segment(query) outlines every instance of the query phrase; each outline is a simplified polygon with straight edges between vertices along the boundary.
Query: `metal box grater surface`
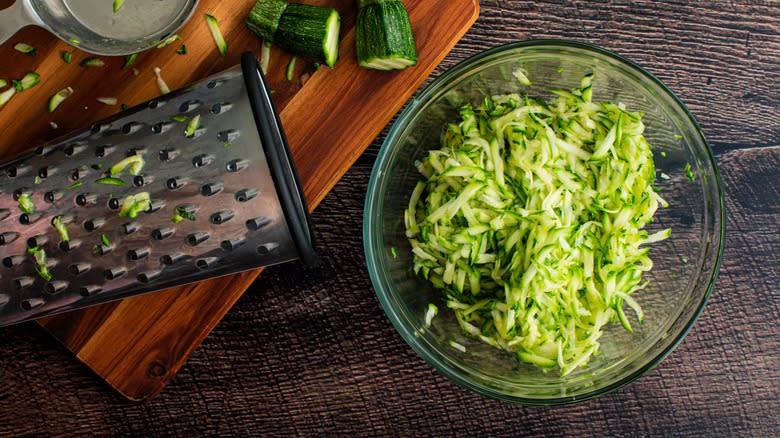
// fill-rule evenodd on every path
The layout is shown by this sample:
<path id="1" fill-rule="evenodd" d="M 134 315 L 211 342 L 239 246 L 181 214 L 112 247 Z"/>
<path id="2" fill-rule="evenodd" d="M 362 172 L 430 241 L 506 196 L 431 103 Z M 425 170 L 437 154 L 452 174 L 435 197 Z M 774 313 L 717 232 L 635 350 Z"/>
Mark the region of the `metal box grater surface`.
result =
<path id="1" fill-rule="evenodd" d="M 254 54 L 244 53 L 241 65 L 195 84 L 133 108 L 96 124 L 92 128 L 53 142 L 0 167 L 0 326 L 191 282 L 298 259 L 308 264 L 316 262 L 310 219 L 285 138 Z M 125 158 L 140 155 L 144 165 L 130 165 L 111 176 L 110 169 Z M 62 222 L 67 230 L 66 239 L 55 225 Z M 133 205 L 141 209 L 137 214 L 127 207 Z"/>

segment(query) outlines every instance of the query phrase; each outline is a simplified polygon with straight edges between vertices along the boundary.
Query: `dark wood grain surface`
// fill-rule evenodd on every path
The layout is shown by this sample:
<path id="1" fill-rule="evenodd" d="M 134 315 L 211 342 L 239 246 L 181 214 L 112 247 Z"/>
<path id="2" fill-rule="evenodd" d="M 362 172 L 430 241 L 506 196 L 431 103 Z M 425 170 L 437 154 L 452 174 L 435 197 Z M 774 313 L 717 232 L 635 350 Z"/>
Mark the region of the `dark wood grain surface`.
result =
<path id="1" fill-rule="evenodd" d="M 454 385 L 423 362 L 399 337 L 379 307 L 366 272 L 361 235 L 363 198 L 381 135 L 314 212 L 323 262 L 317 269 L 291 264 L 268 269 L 207 338 L 157 399 L 142 405 L 131 404 L 111 390 L 33 323 L 0 330 L 0 435 L 205 435 L 268 436 L 313 435 L 476 436 L 778 436 L 780 430 L 780 165 L 780 2 L 774 1 L 709 2 L 521 1 L 483 0 L 476 25 L 436 70 L 434 76 L 470 55 L 500 43 L 529 38 L 565 38 L 591 42 L 622 54 L 644 66 L 677 93 L 699 120 L 715 152 L 724 183 L 728 213 L 728 231 L 722 269 L 713 295 L 693 330 L 667 359 L 635 383 L 598 399 L 564 407 L 528 408 L 492 401 Z"/>

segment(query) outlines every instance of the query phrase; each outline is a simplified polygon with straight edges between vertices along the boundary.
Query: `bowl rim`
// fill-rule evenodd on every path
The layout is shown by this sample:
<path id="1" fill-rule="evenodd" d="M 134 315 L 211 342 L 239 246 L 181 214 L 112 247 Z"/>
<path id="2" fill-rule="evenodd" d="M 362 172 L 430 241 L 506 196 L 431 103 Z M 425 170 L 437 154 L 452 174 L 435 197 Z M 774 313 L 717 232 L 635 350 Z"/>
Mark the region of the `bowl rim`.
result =
<path id="1" fill-rule="evenodd" d="M 633 61 L 606 49 L 585 42 L 557 39 L 531 39 L 503 44 L 486 50 L 462 60 L 429 83 L 408 104 L 393 123 L 382 144 L 372 169 L 364 203 L 363 224 L 363 239 L 367 268 L 376 296 L 389 320 L 407 344 L 430 366 L 453 382 L 484 396 L 502 401 L 530 405 L 561 405 L 587 400 L 612 392 L 629 384 L 653 369 L 676 348 L 690 331 L 703 310 L 713 290 L 721 267 L 726 229 L 726 214 L 722 180 L 711 148 L 697 120 L 678 96 L 654 75 Z M 720 225 L 714 232 L 718 238 L 714 264 L 710 272 L 705 291 L 690 318 L 684 325 L 673 341 L 643 366 L 626 376 L 605 386 L 580 395 L 549 398 L 529 398 L 506 394 L 491 387 L 478 384 L 461 375 L 450 364 L 433 354 L 431 350 L 418 340 L 416 333 L 405 325 L 391 303 L 391 293 L 383 287 L 379 265 L 370 245 L 377 232 L 370 213 L 378 203 L 377 191 L 383 172 L 379 171 L 391 154 L 392 140 L 405 130 L 410 116 L 428 101 L 439 89 L 440 84 L 448 82 L 470 68 L 475 63 L 504 51 L 542 46 L 582 50 L 586 52 L 594 52 L 625 64 L 657 85 L 662 92 L 666 93 L 688 118 L 702 142 L 704 157 L 713 170 L 712 176 L 717 194 L 717 211 L 714 215 L 715 222 Z"/>

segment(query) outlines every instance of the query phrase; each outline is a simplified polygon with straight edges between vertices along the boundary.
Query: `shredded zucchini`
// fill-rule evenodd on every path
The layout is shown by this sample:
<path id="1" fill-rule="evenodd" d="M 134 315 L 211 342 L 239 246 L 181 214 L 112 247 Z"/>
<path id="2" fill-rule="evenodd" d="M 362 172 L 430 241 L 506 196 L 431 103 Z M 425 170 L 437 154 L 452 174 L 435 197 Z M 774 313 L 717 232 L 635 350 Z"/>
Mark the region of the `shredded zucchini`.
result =
<path id="1" fill-rule="evenodd" d="M 570 91 L 552 90 L 558 97 L 552 102 L 515 95 L 486 97 L 480 106 L 463 106 L 458 124 L 448 125 L 439 149 L 430 151 L 417 165 L 423 177 L 412 192 L 405 215 L 406 232 L 411 245 L 415 271 L 444 293 L 447 306 L 453 311 L 465 335 L 516 354 L 517 360 L 547 369 L 556 367 L 565 376 L 597 355 L 605 324 L 620 322 L 629 333 L 633 330 L 622 308 L 626 303 L 642 321 L 643 314 L 634 294 L 646 286 L 641 275 L 652 268 L 648 245 L 669 237 L 670 228 L 650 235 L 643 227 L 651 221 L 659 205 L 669 205 L 651 188 L 656 176 L 651 147 L 643 135 L 642 115 L 610 102 L 592 102 L 592 73 L 583 77 L 580 87 Z M 531 82 L 519 68 L 514 75 L 523 84 Z M 465 347 L 451 344 L 455 348 L 464 351 Z"/>
<path id="2" fill-rule="evenodd" d="M 47 265 L 47 259 L 45 251 L 42 248 L 36 247 L 32 248 L 28 248 L 28 253 L 33 256 L 34 261 L 35 265 L 35 269 L 39 276 L 46 281 L 51 281 L 53 277 L 50 272 Z"/>
<path id="3" fill-rule="evenodd" d="M 148 192 L 142 192 L 134 195 L 129 195 L 123 199 L 118 215 L 120 217 L 128 217 L 132 219 L 136 218 L 140 212 L 148 211 L 151 206 L 151 200 Z"/>
<path id="4" fill-rule="evenodd" d="M 66 242 L 70 241 L 69 231 L 67 226 L 68 225 L 62 222 L 62 216 L 55 216 L 52 220 L 52 224 L 55 229 L 58 233 L 62 242 Z"/>
<path id="5" fill-rule="evenodd" d="M 24 193 L 19 196 L 18 201 L 18 206 L 20 210 L 24 213 L 28 214 L 33 214 L 35 211 L 35 205 L 30 195 L 26 193 Z"/>
<path id="6" fill-rule="evenodd" d="M 122 173 L 126 168 L 131 175 L 135 176 L 139 175 L 145 164 L 145 161 L 141 155 L 135 154 L 137 155 L 132 155 L 121 160 L 109 168 L 109 176 L 114 177 Z M 122 185 L 124 184 L 113 184 L 108 181 L 103 181 L 102 184 Z"/>

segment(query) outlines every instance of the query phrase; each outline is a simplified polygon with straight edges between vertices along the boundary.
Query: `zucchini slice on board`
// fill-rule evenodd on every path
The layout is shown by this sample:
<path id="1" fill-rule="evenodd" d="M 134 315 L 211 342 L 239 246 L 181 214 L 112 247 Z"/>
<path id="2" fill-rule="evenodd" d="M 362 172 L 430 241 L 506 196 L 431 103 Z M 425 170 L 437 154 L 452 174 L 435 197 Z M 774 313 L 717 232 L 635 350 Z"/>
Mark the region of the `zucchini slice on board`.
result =
<path id="1" fill-rule="evenodd" d="M 404 5 L 401 0 L 358 0 L 359 9 L 356 27 L 356 47 L 358 63 L 361 67 L 382 70 L 389 70 L 404 69 L 417 64 L 417 54 L 409 17 Z"/>

